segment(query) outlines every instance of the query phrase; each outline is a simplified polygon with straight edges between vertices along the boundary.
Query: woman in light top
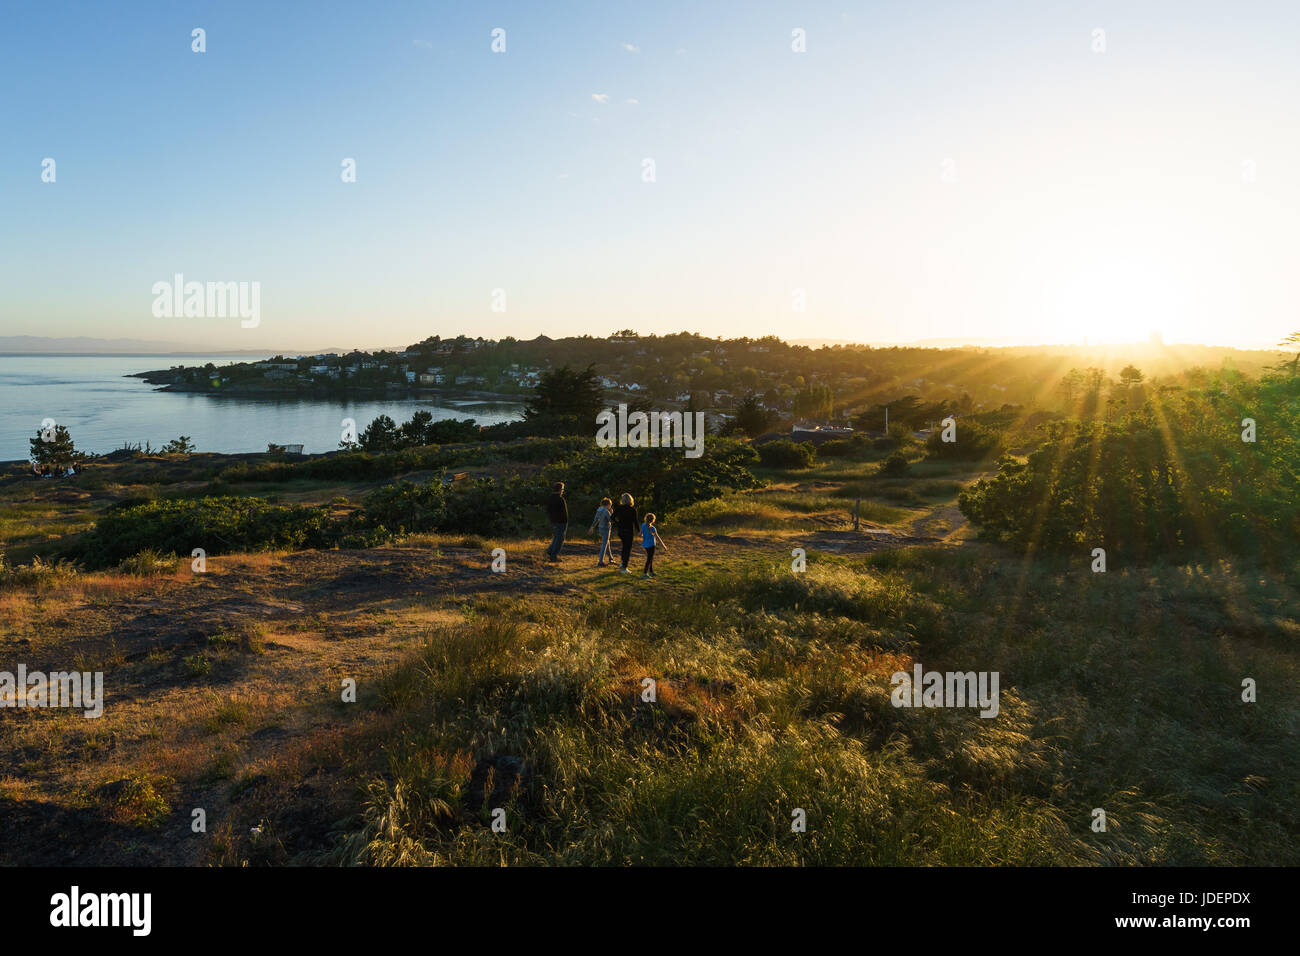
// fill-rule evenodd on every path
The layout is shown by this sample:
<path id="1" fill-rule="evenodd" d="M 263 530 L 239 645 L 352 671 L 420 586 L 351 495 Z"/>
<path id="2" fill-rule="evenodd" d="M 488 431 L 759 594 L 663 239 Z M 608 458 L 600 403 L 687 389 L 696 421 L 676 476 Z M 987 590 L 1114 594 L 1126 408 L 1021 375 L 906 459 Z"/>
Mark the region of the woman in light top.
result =
<path id="1" fill-rule="evenodd" d="M 600 548 L 597 567 L 604 567 L 607 563 L 606 558 L 608 557 L 608 564 L 612 565 L 613 561 L 610 543 L 612 527 L 612 501 L 607 497 L 601 499 L 589 531 L 596 534 Z"/>

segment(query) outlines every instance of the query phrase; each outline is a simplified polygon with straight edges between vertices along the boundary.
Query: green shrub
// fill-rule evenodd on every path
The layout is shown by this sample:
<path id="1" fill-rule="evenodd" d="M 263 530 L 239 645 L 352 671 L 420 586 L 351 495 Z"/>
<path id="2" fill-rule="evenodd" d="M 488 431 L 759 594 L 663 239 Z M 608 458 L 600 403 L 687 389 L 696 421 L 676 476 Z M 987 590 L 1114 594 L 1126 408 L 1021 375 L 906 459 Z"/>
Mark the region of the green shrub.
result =
<path id="1" fill-rule="evenodd" d="M 732 491 L 753 489 L 762 485 L 746 467 L 757 463 L 759 457 L 748 445 L 738 444 L 728 449 L 718 449 L 694 461 L 686 460 L 672 468 L 656 485 L 654 499 L 651 503 L 665 513 L 699 502 L 713 499 Z"/>
<path id="2" fill-rule="evenodd" d="M 846 457 L 852 455 L 862 447 L 861 443 L 842 439 L 837 439 L 822 443 L 817 448 L 817 454 L 818 458 Z"/>
<path id="3" fill-rule="evenodd" d="M 979 461 L 994 459 L 1004 448 L 1003 433 L 995 428 L 972 421 L 964 420 L 956 424 L 955 441 L 943 442 L 943 427 L 937 427 L 931 434 L 926 442 L 927 458 L 937 460 Z"/>
<path id="4" fill-rule="evenodd" d="M 188 555 L 197 547 L 209 554 L 271 549 L 293 550 L 331 546 L 339 529 L 331 525 L 328 508 L 279 505 L 254 497 L 206 497 L 198 499 L 165 499 L 111 508 L 99 518 L 82 545 L 82 554 L 89 564 L 101 567 L 115 565 L 147 549 L 160 554 Z"/>
<path id="5" fill-rule="evenodd" d="M 894 478 L 904 477 L 908 475 L 910 470 L 909 462 L 904 455 L 898 452 L 894 452 L 885 459 L 880 466 L 877 474 L 883 477 Z"/>
<path id="6" fill-rule="evenodd" d="M 129 826 L 146 829 L 156 829 L 164 824 L 171 811 L 165 792 L 172 788 L 173 782 L 170 778 L 152 778 L 142 773 L 134 777 L 107 784 L 100 788 L 100 793 L 109 805 L 110 815 L 120 822 Z"/>
<path id="7" fill-rule="evenodd" d="M 436 530 L 442 525 L 445 513 L 445 500 L 443 487 L 440 482 L 415 483 L 405 480 L 382 487 L 365 497 L 363 505 L 364 519 L 373 526 L 383 526 L 396 533 L 410 533 Z"/>
<path id="8" fill-rule="evenodd" d="M 529 528 L 531 523 L 524 508 L 542 498 L 543 494 L 537 482 L 517 478 L 501 481 L 479 478 L 456 481 L 446 490 L 443 515 L 437 530 L 448 532 L 457 532 L 494 537 L 509 537 L 519 535 Z"/>
<path id="9" fill-rule="evenodd" d="M 798 469 L 811 468 L 817 456 L 817 450 L 811 441 L 796 443 L 787 439 L 766 442 L 758 447 L 758 454 L 762 465 L 769 467 Z"/>

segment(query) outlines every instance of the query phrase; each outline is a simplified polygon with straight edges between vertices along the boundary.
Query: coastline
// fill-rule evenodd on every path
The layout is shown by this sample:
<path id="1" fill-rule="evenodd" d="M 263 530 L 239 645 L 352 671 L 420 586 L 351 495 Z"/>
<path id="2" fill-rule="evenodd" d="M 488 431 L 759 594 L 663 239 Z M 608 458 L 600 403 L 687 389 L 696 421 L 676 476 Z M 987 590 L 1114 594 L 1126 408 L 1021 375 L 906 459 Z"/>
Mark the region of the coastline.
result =
<path id="1" fill-rule="evenodd" d="M 482 390 L 389 384 L 381 386 L 328 386 L 321 384 L 278 386 L 271 384 L 256 384 L 234 383 L 217 388 L 196 384 L 169 382 L 162 384 L 150 380 L 149 376 L 161 376 L 166 373 L 154 370 L 144 372 L 128 373 L 122 377 L 140 378 L 154 386 L 153 392 L 175 392 L 219 396 L 228 395 L 242 397 L 284 397 L 323 398 L 364 396 L 370 398 L 389 398 L 405 396 L 444 396 L 451 399 L 477 400 L 507 402 L 523 405 L 532 392 L 504 393 Z"/>

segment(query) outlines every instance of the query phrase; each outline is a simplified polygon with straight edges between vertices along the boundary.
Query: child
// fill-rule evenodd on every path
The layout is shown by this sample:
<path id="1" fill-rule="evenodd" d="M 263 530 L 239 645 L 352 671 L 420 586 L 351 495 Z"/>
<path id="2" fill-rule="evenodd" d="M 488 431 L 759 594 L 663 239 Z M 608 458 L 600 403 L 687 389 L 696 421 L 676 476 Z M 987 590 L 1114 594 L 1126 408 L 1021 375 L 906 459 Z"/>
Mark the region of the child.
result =
<path id="1" fill-rule="evenodd" d="M 641 527 L 641 531 L 643 539 L 643 547 L 646 552 L 646 560 L 643 578 L 656 577 L 653 567 L 656 542 L 660 547 L 666 548 L 655 527 L 656 516 L 652 513 L 647 513 Z"/>
<path id="2" fill-rule="evenodd" d="M 597 567 L 606 567 L 606 557 L 609 558 L 609 566 L 613 563 L 612 553 L 610 544 L 611 530 L 612 504 L 611 500 L 607 497 L 602 498 L 588 532 L 597 534 L 600 548 Z"/>

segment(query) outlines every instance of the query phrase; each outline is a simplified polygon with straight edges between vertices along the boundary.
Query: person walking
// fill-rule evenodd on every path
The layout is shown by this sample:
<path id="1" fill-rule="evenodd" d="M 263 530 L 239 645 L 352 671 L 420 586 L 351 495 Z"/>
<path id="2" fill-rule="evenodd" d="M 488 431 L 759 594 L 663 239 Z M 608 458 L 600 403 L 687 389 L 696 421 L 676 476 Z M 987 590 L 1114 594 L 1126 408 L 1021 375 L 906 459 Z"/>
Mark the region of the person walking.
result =
<path id="1" fill-rule="evenodd" d="M 641 526 L 642 540 L 642 545 L 646 552 L 646 562 L 642 578 L 657 577 L 652 567 L 657 544 L 666 551 L 666 548 L 655 527 L 656 516 L 652 513 L 647 513 Z"/>
<path id="2" fill-rule="evenodd" d="M 553 539 L 547 550 L 548 559 L 552 562 L 558 562 L 561 549 L 564 543 L 568 520 L 568 512 L 567 503 L 564 497 L 564 482 L 557 482 L 553 488 L 553 492 L 548 498 L 546 505 L 547 515 L 553 531 Z"/>
<path id="3" fill-rule="evenodd" d="M 625 493 L 620 496 L 620 504 L 615 506 L 612 513 L 613 521 L 618 533 L 621 543 L 621 572 L 628 574 L 634 573 L 628 568 L 634 538 L 638 524 L 638 519 L 634 504 L 634 498 L 629 494 Z"/>
<path id="4" fill-rule="evenodd" d="M 599 551 L 597 567 L 604 567 L 607 563 L 607 556 L 609 566 L 613 564 L 610 542 L 612 527 L 612 500 L 607 497 L 601 499 L 599 506 L 596 511 L 589 533 L 595 533 L 599 543 Z"/>

